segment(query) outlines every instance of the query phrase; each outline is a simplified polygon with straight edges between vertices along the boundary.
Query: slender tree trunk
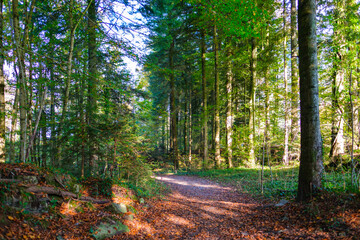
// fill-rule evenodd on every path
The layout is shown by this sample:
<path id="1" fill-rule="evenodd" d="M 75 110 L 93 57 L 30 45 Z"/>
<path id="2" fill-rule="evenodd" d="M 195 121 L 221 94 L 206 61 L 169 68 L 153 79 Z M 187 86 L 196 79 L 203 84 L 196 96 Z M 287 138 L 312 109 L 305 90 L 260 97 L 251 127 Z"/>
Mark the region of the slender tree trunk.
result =
<path id="1" fill-rule="evenodd" d="M 28 157 L 31 149 L 32 149 L 35 137 L 36 137 L 37 131 L 37 130 L 41 116 L 45 102 L 47 89 L 46 87 L 43 91 L 43 95 L 39 104 L 38 116 L 36 117 L 36 121 L 34 127 L 33 133 L 30 138 L 27 149 L 26 154 L 26 160 Z"/>
<path id="2" fill-rule="evenodd" d="M 233 136 L 232 138 L 233 132 L 232 128 L 233 122 L 232 106 L 233 76 L 232 70 L 231 55 L 231 49 L 230 51 L 231 45 L 227 50 L 227 63 L 226 84 L 226 151 L 227 165 L 228 169 L 233 167 L 232 156 L 232 148 Z"/>
<path id="3" fill-rule="evenodd" d="M 331 147 L 329 157 L 334 159 L 340 157 L 345 151 L 344 126 L 345 122 L 344 115 L 341 105 L 344 101 L 345 91 L 344 93 L 345 71 L 344 61 L 345 49 L 345 40 L 340 28 L 339 25 L 342 25 L 345 18 L 345 10 L 344 12 L 345 5 L 344 1 L 337 1 L 335 4 L 335 18 L 337 18 L 336 23 L 334 27 L 333 42 L 337 50 L 334 54 L 333 64 L 334 72 L 332 84 L 332 116 L 331 143 Z"/>
<path id="4" fill-rule="evenodd" d="M 250 82 L 250 99 L 249 104 L 250 108 L 249 123 L 249 156 L 248 163 L 246 163 L 250 166 L 254 166 L 256 164 L 255 153 L 255 144 L 254 142 L 256 130 L 255 132 L 255 100 L 256 78 L 257 50 L 257 46 L 256 39 L 252 37 L 251 42 L 251 49 L 250 70 L 251 77 Z"/>
<path id="5" fill-rule="evenodd" d="M 287 50 L 287 40 L 286 25 L 287 27 L 286 20 L 286 0 L 284 0 L 283 3 L 283 25 L 284 43 L 283 41 L 284 67 L 284 96 L 285 115 L 284 124 L 285 131 L 284 138 L 284 150 L 283 161 L 284 165 L 288 165 L 289 163 L 289 148 L 288 150 L 289 142 L 289 131 L 288 126 L 289 128 L 288 107 L 288 85 L 287 80 L 288 82 L 287 75 L 287 56 L 286 58 Z"/>
<path id="6" fill-rule="evenodd" d="M 95 116 L 97 108 L 97 62 L 98 64 L 97 55 L 97 43 L 96 34 L 97 20 L 97 16 L 96 1 L 88 0 L 88 22 L 87 26 L 88 36 L 88 70 L 89 74 L 88 83 L 88 92 L 87 113 L 88 131 L 89 141 L 90 139 L 89 148 L 89 155 L 90 159 L 89 163 L 91 167 L 92 174 L 96 174 L 98 170 L 97 167 L 97 163 L 98 157 L 96 151 L 97 148 L 96 143 L 96 136 L 93 132 L 93 128 L 95 123 Z"/>
<path id="7" fill-rule="evenodd" d="M 3 9 L 3 0 L 0 0 L 0 163 L 4 163 L 6 159 L 5 137 L 5 79 L 3 69 L 4 69 L 4 65 L 5 51 L 3 45 L 4 24 Z"/>
<path id="8" fill-rule="evenodd" d="M 188 141 L 188 160 L 191 167 L 192 159 L 192 81 L 190 81 L 189 86 L 189 94 L 188 105 L 189 103 L 188 112 L 188 130 L 189 128 L 188 134 L 189 132 Z"/>
<path id="9" fill-rule="evenodd" d="M 18 75 L 18 81 L 20 86 L 19 99 L 20 107 L 19 105 L 20 111 L 20 161 L 25 163 L 26 151 L 26 138 L 27 138 L 26 134 L 27 130 L 26 115 L 27 112 L 26 107 L 27 106 L 26 101 L 26 90 L 25 83 L 26 85 L 25 78 L 25 71 L 24 67 L 25 67 L 23 50 L 21 46 L 20 33 L 19 12 L 18 0 L 13 0 L 12 3 L 14 32 L 15 46 L 16 57 L 18 58 L 18 66 L 19 70 Z"/>
<path id="10" fill-rule="evenodd" d="M 215 103 L 214 120 L 214 124 L 215 130 L 214 128 L 215 135 L 214 140 L 215 146 L 215 163 L 218 168 L 222 167 L 221 166 L 220 145 L 220 128 L 219 101 L 219 79 L 218 60 L 219 56 L 218 49 L 218 39 L 216 25 L 214 27 L 214 49 L 215 57 L 214 62 L 215 86 Z"/>
<path id="11" fill-rule="evenodd" d="M 177 123 L 177 119 L 178 113 L 176 105 L 175 87 L 174 66 L 174 56 L 175 40 L 173 39 L 170 46 L 169 53 L 169 64 L 171 73 L 170 74 L 170 126 L 171 143 L 172 143 L 171 149 L 171 153 L 174 165 L 175 172 L 178 168 L 179 167 L 178 156 L 178 140 L 177 136 L 178 132 Z"/>
<path id="12" fill-rule="evenodd" d="M 299 103 L 298 105 L 299 87 L 297 63 L 297 44 L 296 37 L 297 33 L 296 24 L 296 0 L 291 0 L 291 56 L 291 118 L 291 123 L 290 138 L 293 147 L 295 140 L 296 142 L 299 130 L 298 124 L 299 125 L 298 121 L 299 117 L 298 112 Z"/>
<path id="13" fill-rule="evenodd" d="M 341 94 L 344 89 L 344 74 L 343 70 L 335 70 L 335 73 L 333 77 L 332 88 L 332 114 L 331 118 L 332 118 L 331 141 L 331 146 L 330 150 L 329 157 L 334 158 L 338 157 L 345 152 L 344 126 L 344 118 L 340 106 L 339 102 Z"/>
<path id="14" fill-rule="evenodd" d="M 204 30 L 201 30 L 201 62 L 202 82 L 202 93 L 203 113 L 203 124 L 202 128 L 203 134 L 203 166 L 204 168 L 208 168 L 208 124 L 207 126 L 208 120 L 207 97 L 207 90 L 206 73 L 205 66 L 206 62 L 205 57 L 205 47 L 206 49 L 205 42 L 205 34 Z"/>
<path id="15" fill-rule="evenodd" d="M 301 125 L 301 151 L 298 188 L 297 201 L 306 201 L 310 199 L 313 192 L 320 188 L 323 170 L 322 155 L 322 142 L 320 129 L 319 108 L 318 76 L 317 55 L 316 28 L 316 5 L 315 0 L 298 0 L 299 9 L 298 14 L 299 50 L 300 93 Z"/>
<path id="16" fill-rule="evenodd" d="M 18 113 L 19 101 L 19 90 L 20 89 L 16 88 L 15 93 L 15 97 L 12 111 L 11 116 L 12 116 L 11 125 L 10 138 L 9 157 L 10 163 L 15 163 L 15 145 L 16 127 L 16 122 Z"/>
<path id="17" fill-rule="evenodd" d="M 41 116 L 42 118 L 42 127 L 41 131 L 42 135 L 42 152 L 41 156 L 42 160 L 42 166 L 45 167 L 48 165 L 46 164 L 48 148 L 47 143 L 47 117 L 45 109 Z"/>

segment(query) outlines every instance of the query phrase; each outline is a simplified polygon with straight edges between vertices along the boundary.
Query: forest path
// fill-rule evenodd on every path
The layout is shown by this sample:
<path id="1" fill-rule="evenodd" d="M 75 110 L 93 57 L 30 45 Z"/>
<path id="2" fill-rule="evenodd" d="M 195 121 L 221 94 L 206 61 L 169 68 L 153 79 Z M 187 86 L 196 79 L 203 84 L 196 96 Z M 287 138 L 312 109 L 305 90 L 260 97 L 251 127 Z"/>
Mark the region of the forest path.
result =
<path id="1" fill-rule="evenodd" d="M 160 181 L 168 185 L 172 190 L 171 194 L 167 195 L 164 200 L 151 202 L 148 203 L 148 208 L 143 212 L 138 214 L 135 220 L 129 223 L 131 232 L 126 235 L 126 239 L 205 239 L 209 240 L 216 239 L 309 239 L 332 239 L 338 235 L 333 231 L 324 231 L 319 224 L 310 221 L 300 209 L 293 204 L 288 204 L 282 207 L 275 207 L 273 204 L 269 205 L 265 205 L 251 198 L 247 195 L 239 193 L 229 187 L 225 187 L 206 179 L 190 176 L 163 175 L 155 177 Z"/>

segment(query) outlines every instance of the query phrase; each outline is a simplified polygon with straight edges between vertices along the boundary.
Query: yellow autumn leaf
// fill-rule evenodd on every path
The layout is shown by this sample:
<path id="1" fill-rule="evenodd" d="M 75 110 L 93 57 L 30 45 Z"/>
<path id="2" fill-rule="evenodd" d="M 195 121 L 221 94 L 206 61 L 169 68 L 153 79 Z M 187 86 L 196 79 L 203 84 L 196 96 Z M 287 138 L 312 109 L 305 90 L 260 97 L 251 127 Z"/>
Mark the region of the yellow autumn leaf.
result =
<path id="1" fill-rule="evenodd" d="M 14 219 L 12 216 L 8 216 L 9 221 L 10 220 L 14 220 Z"/>

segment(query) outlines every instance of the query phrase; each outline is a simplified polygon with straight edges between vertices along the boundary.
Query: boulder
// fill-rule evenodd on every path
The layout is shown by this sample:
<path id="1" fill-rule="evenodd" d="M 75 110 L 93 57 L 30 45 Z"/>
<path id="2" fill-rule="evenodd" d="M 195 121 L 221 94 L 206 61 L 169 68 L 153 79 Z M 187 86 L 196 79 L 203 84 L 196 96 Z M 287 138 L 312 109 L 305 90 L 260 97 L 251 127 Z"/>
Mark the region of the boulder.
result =
<path id="1" fill-rule="evenodd" d="M 93 237 L 98 240 L 100 240 L 111 237 L 115 235 L 127 232 L 129 232 L 129 228 L 125 225 L 118 221 L 116 221 L 109 219 L 104 219 L 94 230 L 94 232 Z"/>
<path id="2" fill-rule="evenodd" d="M 134 215 L 132 214 L 126 214 L 124 217 L 124 219 L 131 221 L 134 220 Z"/>
<path id="3" fill-rule="evenodd" d="M 26 184 L 28 184 L 37 185 L 39 182 L 36 176 L 20 176 L 19 179 Z"/>
<path id="4" fill-rule="evenodd" d="M 127 206 L 125 204 L 121 203 L 120 204 L 114 203 L 110 203 L 112 204 L 108 206 L 107 209 L 108 210 L 114 213 L 121 214 L 127 213 L 128 212 L 127 210 Z"/>
<path id="5" fill-rule="evenodd" d="M 285 199 L 281 199 L 275 206 L 277 207 L 281 207 L 287 204 L 289 201 Z"/>

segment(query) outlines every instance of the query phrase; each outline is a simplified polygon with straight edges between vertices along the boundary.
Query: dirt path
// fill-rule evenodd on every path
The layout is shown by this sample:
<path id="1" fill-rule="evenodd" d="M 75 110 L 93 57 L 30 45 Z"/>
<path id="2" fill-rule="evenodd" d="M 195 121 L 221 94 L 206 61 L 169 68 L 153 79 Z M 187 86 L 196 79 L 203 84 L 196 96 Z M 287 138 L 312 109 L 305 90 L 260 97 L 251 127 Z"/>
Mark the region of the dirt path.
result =
<path id="1" fill-rule="evenodd" d="M 131 231 L 125 238 L 132 239 L 256 239 L 352 239 L 351 235 L 356 234 L 357 230 L 348 225 L 339 227 L 339 229 L 323 227 L 323 221 L 312 219 L 305 209 L 294 203 L 288 204 L 282 207 L 276 207 L 272 205 L 264 205 L 252 199 L 246 195 L 240 194 L 228 187 L 224 187 L 208 180 L 189 176 L 163 175 L 156 178 L 169 185 L 172 191 L 164 200 L 150 203 L 147 210 L 138 214 L 136 219 L 129 223 Z"/>

